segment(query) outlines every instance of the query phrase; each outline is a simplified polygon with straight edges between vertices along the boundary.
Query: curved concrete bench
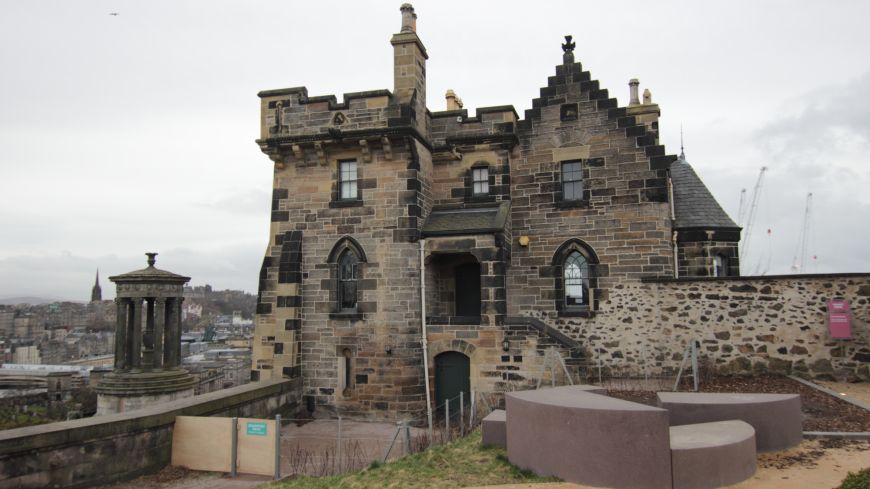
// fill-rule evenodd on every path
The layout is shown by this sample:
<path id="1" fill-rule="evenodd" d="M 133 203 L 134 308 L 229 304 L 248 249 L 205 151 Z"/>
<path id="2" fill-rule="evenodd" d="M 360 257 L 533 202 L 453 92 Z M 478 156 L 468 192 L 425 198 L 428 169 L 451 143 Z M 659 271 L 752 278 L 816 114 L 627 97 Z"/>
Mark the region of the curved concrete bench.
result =
<path id="1" fill-rule="evenodd" d="M 750 424 L 741 421 L 726 421 L 676 426 L 670 428 L 670 439 L 673 485 L 673 489 L 692 489 L 721 487 L 735 484 L 752 476 L 756 469 L 756 450 L 755 431 Z"/>
<path id="2" fill-rule="evenodd" d="M 507 448 L 506 428 L 506 412 L 498 409 L 493 411 L 483 419 L 481 423 L 482 437 L 482 444 L 486 446 L 497 446 L 503 448 Z M 564 386 L 565 391 L 576 392 L 583 392 L 606 395 L 606 389 L 602 387 L 591 385 Z"/>
<path id="3" fill-rule="evenodd" d="M 741 420 L 751 425 L 755 430 L 757 452 L 777 451 L 800 444 L 802 438 L 802 418 L 800 398 L 798 394 L 695 393 L 680 393 L 658 392 L 658 405 L 670 412 L 670 422 L 671 426 L 730 420 Z"/>
<path id="4" fill-rule="evenodd" d="M 504 410 L 493 410 L 490 414 L 483 418 L 481 423 L 482 437 L 482 445 L 487 446 L 495 446 L 503 448 L 507 448 L 506 430 L 506 414 Z"/>
<path id="5" fill-rule="evenodd" d="M 552 475 L 567 481 L 595 486 L 618 487 L 642 487 L 650 489 L 668 489 L 672 487 L 668 414 L 665 410 L 591 393 L 578 388 L 582 385 L 506 393 L 508 458 L 514 464 L 544 476 Z"/>

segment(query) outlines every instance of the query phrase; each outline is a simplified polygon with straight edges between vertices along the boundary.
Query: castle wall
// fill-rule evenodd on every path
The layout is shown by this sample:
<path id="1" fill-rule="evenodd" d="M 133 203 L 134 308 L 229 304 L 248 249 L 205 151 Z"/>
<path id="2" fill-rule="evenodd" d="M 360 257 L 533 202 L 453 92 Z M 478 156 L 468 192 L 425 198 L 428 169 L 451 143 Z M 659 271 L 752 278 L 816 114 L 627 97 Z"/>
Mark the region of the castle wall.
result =
<path id="1" fill-rule="evenodd" d="M 628 281 L 614 286 L 593 318 L 559 318 L 549 315 L 531 313 L 582 344 L 592 366 L 603 365 L 606 374 L 635 376 L 675 374 L 691 338 L 701 342 L 699 353 L 703 363 L 722 373 L 737 374 L 773 372 L 810 376 L 870 379 L 870 274 L 826 275 L 644 281 Z M 854 338 L 850 340 L 832 340 L 827 328 L 826 303 L 831 298 L 845 298 L 851 303 Z"/>

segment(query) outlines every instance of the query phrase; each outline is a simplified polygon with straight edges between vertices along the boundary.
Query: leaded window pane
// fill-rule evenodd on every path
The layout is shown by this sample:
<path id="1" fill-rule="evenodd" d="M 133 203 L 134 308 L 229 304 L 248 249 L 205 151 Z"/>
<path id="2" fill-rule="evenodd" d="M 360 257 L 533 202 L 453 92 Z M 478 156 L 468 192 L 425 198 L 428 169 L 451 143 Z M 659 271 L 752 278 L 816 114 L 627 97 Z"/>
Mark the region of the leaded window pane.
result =
<path id="1" fill-rule="evenodd" d="M 358 259 L 353 252 L 347 251 L 341 257 L 339 261 L 339 268 L 338 273 L 339 277 L 339 304 L 341 309 L 355 309 L 357 302 L 357 279 Z"/>
<path id="2" fill-rule="evenodd" d="M 566 306 L 576 306 L 588 304 L 589 269 L 587 260 L 583 255 L 576 251 L 569 254 L 564 263 L 564 274 L 565 300 Z"/>

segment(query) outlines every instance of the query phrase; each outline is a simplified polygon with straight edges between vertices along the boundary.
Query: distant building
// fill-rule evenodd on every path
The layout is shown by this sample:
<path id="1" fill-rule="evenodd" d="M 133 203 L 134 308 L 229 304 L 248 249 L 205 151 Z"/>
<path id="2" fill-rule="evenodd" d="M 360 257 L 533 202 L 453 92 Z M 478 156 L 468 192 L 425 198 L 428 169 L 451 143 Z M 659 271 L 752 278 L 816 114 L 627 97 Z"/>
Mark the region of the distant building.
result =
<path id="1" fill-rule="evenodd" d="M 36 345 L 29 346 L 18 346 L 13 351 L 13 363 L 18 364 L 24 364 L 37 365 L 42 363 L 40 353 Z"/>
<path id="2" fill-rule="evenodd" d="M 182 320 L 185 320 L 189 318 L 201 318 L 203 313 L 203 306 L 199 304 L 192 302 L 185 302 L 182 307 Z"/>
<path id="3" fill-rule="evenodd" d="M 99 282 L 99 272 L 97 269 L 96 276 L 96 280 L 91 292 L 91 302 L 98 302 L 102 300 L 101 288 Z"/>

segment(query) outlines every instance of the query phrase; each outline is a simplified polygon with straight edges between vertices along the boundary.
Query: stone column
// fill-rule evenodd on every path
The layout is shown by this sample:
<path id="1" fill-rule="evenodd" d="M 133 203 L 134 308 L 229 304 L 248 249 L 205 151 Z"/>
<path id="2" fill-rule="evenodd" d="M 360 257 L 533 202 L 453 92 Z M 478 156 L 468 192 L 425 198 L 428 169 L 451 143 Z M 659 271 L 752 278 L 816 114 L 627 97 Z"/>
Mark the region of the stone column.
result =
<path id="1" fill-rule="evenodd" d="M 127 348 L 127 307 L 127 299 L 115 298 L 116 308 L 116 321 L 115 344 L 115 351 L 114 370 L 126 369 L 128 365 Z"/>
<path id="2" fill-rule="evenodd" d="M 172 297 L 167 299 L 166 306 L 166 316 L 164 352 L 164 364 L 167 369 L 175 368 L 177 362 L 176 349 L 174 345 L 178 340 L 176 339 L 175 308 L 176 308 L 177 298 Z"/>
<path id="3" fill-rule="evenodd" d="M 146 309 L 143 341 L 142 364 L 143 368 L 149 369 L 153 367 L 154 347 L 154 337 L 155 309 L 154 298 L 145 298 Z"/>
<path id="4" fill-rule="evenodd" d="M 133 317 L 132 338 L 131 344 L 132 350 L 131 366 L 135 369 L 140 369 L 142 365 L 142 360 L 141 356 L 142 352 L 142 298 L 137 298 L 133 300 Z"/>
<path id="5" fill-rule="evenodd" d="M 126 306 L 126 318 L 124 343 L 125 359 L 125 369 L 128 370 L 132 367 L 134 355 L 134 342 L 133 327 L 135 320 L 135 315 L 134 300 L 130 298 L 124 299 Z"/>
<path id="6" fill-rule="evenodd" d="M 180 367 L 182 359 L 181 344 L 182 322 L 182 307 L 183 297 L 177 297 L 174 301 L 174 307 L 172 320 L 174 324 L 174 336 L 173 347 L 175 350 L 174 360 L 175 359 L 174 367 Z"/>
<path id="7" fill-rule="evenodd" d="M 157 298 L 155 301 L 155 316 L 153 354 L 153 368 L 158 369 L 162 369 L 164 362 L 164 339 L 166 319 L 166 298 Z"/>

